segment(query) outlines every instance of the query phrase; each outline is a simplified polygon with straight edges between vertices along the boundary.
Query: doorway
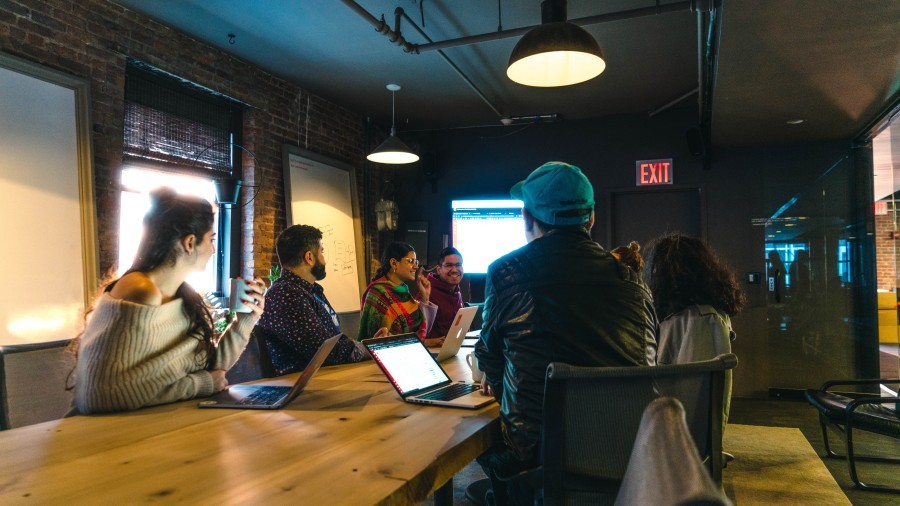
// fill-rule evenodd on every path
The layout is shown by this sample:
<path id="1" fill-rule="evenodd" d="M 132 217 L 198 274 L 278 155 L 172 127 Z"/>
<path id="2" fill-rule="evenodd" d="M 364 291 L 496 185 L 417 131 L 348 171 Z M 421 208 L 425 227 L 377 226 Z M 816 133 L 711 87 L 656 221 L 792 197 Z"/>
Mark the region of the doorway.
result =
<path id="1" fill-rule="evenodd" d="M 873 139 L 873 180 L 875 219 L 875 232 L 878 320 L 878 330 L 880 377 L 885 378 L 900 378 L 900 326 L 898 326 L 898 296 L 900 281 L 900 227 L 898 227 L 898 206 L 900 199 L 900 127 L 893 129 L 891 124 Z"/>
<path id="2" fill-rule="evenodd" d="M 677 232 L 706 240 L 706 205 L 704 193 L 700 187 L 669 187 L 660 189 L 633 188 L 616 190 L 610 190 L 609 196 L 608 229 L 608 239 L 607 246 L 611 248 L 622 245 L 626 245 L 631 241 L 637 241 L 644 251 L 651 241 L 661 236 Z"/>

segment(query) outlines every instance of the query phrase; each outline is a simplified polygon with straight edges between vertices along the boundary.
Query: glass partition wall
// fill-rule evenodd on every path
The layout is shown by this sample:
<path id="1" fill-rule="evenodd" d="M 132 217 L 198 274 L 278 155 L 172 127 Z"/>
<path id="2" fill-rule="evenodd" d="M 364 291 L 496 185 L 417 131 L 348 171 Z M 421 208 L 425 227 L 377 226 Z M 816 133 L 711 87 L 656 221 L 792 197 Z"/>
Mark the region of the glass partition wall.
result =
<path id="1" fill-rule="evenodd" d="M 898 312 L 898 286 L 900 282 L 900 192 L 900 166 L 893 161 L 900 158 L 900 139 L 892 140 L 889 127 L 865 147 L 851 149 L 807 174 L 806 181 L 794 181 L 802 190 L 792 195 L 778 194 L 779 189 L 767 184 L 768 205 L 775 210 L 765 222 L 765 246 L 760 259 L 765 265 L 767 328 L 768 385 L 775 390 L 809 389 L 831 379 L 890 377 L 897 378 L 900 367 Z"/>
<path id="2" fill-rule="evenodd" d="M 777 388 L 801 389 L 816 386 L 829 379 L 858 377 L 859 362 L 854 309 L 855 287 L 863 280 L 854 258 L 857 243 L 861 238 L 852 212 L 854 195 L 850 183 L 854 166 L 852 157 L 847 155 L 824 167 L 817 179 L 785 202 L 766 223 L 764 260 L 766 267 L 769 374 L 770 385 Z"/>

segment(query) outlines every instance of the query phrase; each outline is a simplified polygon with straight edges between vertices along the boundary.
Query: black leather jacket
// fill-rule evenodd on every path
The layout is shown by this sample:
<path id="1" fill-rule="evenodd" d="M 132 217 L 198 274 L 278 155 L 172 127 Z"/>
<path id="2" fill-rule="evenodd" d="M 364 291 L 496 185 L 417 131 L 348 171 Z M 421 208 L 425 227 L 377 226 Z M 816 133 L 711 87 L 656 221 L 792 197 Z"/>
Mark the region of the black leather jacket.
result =
<path id="1" fill-rule="evenodd" d="M 580 366 L 628 366 L 655 365 L 657 321 L 650 292 L 636 273 L 610 255 L 583 230 L 554 230 L 490 264 L 486 282 L 484 320 L 480 340 L 474 349 L 478 362 L 501 405 L 501 418 L 505 443 L 524 464 L 535 464 L 540 436 L 545 375 L 548 363 L 558 361 Z"/>

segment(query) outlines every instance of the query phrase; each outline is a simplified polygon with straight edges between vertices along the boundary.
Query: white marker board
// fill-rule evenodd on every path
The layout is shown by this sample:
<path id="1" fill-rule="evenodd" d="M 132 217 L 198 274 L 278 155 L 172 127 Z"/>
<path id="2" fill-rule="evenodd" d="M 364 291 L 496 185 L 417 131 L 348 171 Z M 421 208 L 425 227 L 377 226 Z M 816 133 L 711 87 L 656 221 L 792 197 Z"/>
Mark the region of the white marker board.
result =
<path id="1" fill-rule="evenodd" d="M 297 224 L 309 225 L 319 228 L 323 233 L 322 243 L 325 250 L 327 276 L 320 282 L 336 313 L 359 311 L 361 290 L 364 280 L 360 267 L 363 263 L 363 245 L 353 168 L 345 164 L 294 146 L 283 145 L 283 166 L 285 182 L 285 203 L 288 227 Z"/>
<path id="2" fill-rule="evenodd" d="M 0 202 L 0 227 L 4 237 L 0 254 L 3 281 L 7 289 L 0 292 L 0 346 L 70 339 L 77 336 L 82 326 L 83 310 L 97 284 L 96 237 L 95 231 L 88 85 L 85 81 L 0 52 Z"/>

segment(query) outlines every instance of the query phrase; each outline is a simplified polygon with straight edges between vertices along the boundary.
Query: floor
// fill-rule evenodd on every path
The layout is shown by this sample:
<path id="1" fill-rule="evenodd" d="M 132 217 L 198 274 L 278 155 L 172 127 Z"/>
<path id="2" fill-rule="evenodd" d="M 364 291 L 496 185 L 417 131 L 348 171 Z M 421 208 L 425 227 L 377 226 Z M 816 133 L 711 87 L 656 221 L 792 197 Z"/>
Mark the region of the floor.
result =
<path id="1" fill-rule="evenodd" d="M 732 399 L 730 422 L 741 424 L 799 428 L 803 434 L 820 456 L 824 454 L 824 448 L 821 431 L 815 410 L 803 401 L 775 399 Z M 860 506 L 876 506 L 900 505 L 900 494 L 890 494 L 855 490 L 850 479 L 846 461 L 826 458 L 822 460 L 853 505 Z M 858 467 L 861 478 L 876 483 L 889 483 L 900 487 L 900 464 L 860 463 Z M 900 456 L 900 440 L 890 440 L 884 437 L 875 437 L 862 433 L 859 438 L 854 438 L 861 449 L 875 453 Z M 468 506 L 474 504 L 465 497 L 465 487 L 473 481 L 483 478 L 484 474 L 476 464 L 472 463 L 454 478 L 454 504 Z M 832 448 L 837 449 L 843 448 L 841 440 L 837 436 L 829 435 L 829 441 L 833 441 Z M 433 504 L 430 499 L 422 504 Z"/>

